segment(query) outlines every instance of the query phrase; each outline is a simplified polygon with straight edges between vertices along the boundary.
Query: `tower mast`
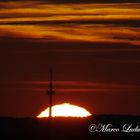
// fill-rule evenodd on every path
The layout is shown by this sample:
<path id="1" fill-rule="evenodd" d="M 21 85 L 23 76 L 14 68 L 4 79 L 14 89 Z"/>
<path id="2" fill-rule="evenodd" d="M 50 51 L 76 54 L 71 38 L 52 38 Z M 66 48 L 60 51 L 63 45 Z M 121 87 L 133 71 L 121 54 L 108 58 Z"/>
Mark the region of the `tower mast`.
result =
<path id="1" fill-rule="evenodd" d="M 47 93 L 49 96 L 49 118 L 53 117 L 52 116 L 52 103 L 53 95 L 55 94 L 55 90 L 53 88 L 53 71 L 54 70 L 50 69 L 50 77 L 49 86 L 47 92 Z"/>

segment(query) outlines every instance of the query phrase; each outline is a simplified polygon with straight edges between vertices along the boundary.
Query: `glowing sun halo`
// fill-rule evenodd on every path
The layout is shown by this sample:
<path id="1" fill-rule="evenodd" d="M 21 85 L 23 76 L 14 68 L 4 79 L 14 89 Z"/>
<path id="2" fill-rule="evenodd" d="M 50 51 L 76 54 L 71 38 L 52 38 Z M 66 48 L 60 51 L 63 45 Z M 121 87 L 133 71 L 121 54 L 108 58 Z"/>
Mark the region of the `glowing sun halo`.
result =
<path id="1" fill-rule="evenodd" d="M 62 104 L 56 105 L 52 107 L 52 117 L 56 117 L 60 116 L 61 117 L 86 117 L 91 115 L 87 110 L 81 107 L 74 105 L 72 105 L 68 103 L 66 103 Z M 49 116 L 49 106 L 47 109 L 43 111 L 37 116 L 38 118 L 47 117 Z"/>

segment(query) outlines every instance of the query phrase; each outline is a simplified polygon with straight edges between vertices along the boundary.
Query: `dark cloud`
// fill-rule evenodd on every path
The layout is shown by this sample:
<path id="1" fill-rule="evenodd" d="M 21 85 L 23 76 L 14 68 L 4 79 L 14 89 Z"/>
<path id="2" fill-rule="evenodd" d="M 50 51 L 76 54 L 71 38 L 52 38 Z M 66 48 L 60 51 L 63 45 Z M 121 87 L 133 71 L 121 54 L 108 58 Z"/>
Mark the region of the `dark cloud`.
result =
<path id="1" fill-rule="evenodd" d="M 138 0 L 105 0 L 107 1 L 101 0 L 85 0 L 87 1 L 83 0 L 48 0 L 50 1 L 46 0 L 43 0 L 45 1 L 49 1 L 47 2 L 54 3 L 59 3 L 57 4 L 62 3 L 125 3 L 129 2 L 136 3 L 140 1 Z"/>
<path id="2" fill-rule="evenodd" d="M 66 20 L 62 21 L 64 20 L 58 21 L 59 20 L 54 21 L 56 20 L 50 21 L 34 21 L 36 22 L 32 21 L 13 21 L 5 23 L 1 23 L 0 25 L 48 25 L 46 24 L 53 25 L 57 25 L 55 24 L 59 25 L 60 23 L 60 25 L 64 24 L 64 25 L 66 24 L 67 25 L 69 21 L 69 24 L 111 24 L 111 25 L 113 24 L 115 26 L 119 25 L 120 26 L 129 26 L 136 27 L 140 27 L 140 21 L 139 19 L 125 20 L 121 19 L 117 20 L 109 19 L 111 20 L 105 20 L 103 19 L 95 21 L 93 18 L 93 20 L 89 19 L 88 21 L 88 19 L 83 21 L 82 19 L 78 21 L 77 20 L 73 20 L 67 21 L 68 20 L 64 21 Z"/>
<path id="3" fill-rule="evenodd" d="M 105 0 L 107 1 L 101 0 L 85 0 L 87 1 L 83 0 L 22 0 L 25 1 L 34 1 L 38 2 L 43 1 L 49 3 L 61 4 L 66 3 L 129 3 L 127 2 L 137 3 L 140 1 L 138 0 Z M 17 1 L 19 0 L 0 0 L 2 2 Z"/>

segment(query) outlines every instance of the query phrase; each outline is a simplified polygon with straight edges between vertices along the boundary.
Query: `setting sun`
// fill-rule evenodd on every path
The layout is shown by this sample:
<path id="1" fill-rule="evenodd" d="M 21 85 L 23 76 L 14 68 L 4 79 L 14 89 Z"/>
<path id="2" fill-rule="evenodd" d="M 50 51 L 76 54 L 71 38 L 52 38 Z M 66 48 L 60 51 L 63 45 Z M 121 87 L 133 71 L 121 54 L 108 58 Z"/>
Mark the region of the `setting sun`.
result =
<path id="1" fill-rule="evenodd" d="M 91 113 L 90 113 L 85 109 L 81 107 L 74 105 L 72 105 L 68 103 L 66 103 L 62 104 L 56 105 L 52 107 L 52 117 L 59 117 L 57 116 L 62 117 L 87 117 L 91 115 Z M 43 111 L 37 116 L 38 118 L 47 117 L 49 116 L 49 106 L 47 109 Z"/>

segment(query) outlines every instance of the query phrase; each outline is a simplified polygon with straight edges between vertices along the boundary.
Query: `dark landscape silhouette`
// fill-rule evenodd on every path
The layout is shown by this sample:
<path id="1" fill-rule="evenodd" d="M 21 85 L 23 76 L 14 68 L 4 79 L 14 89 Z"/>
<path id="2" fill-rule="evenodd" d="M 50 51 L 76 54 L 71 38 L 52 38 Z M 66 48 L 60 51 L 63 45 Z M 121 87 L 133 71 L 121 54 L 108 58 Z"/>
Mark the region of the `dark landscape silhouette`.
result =
<path id="1" fill-rule="evenodd" d="M 121 129 L 123 125 L 127 123 L 132 124 L 134 128 L 135 127 L 140 124 L 140 117 L 138 116 L 108 115 L 95 115 L 90 117 L 84 118 L 60 117 L 52 118 L 51 125 L 51 131 L 50 133 L 49 124 L 49 119 L 47 118 L 37 119 L 39 118 L 19 118 L 1 117 L 0 119 L 0 123 L 1 137 L 4 139 L 15 139 L 22 140 L 20 139 L 29 140 L 27 139 L 34 140 L 41 140 L 45 139 L 45 140 L 49 139 L 56 140 L 77 140 L 75 139 L 82 140 L 93 140 L 112 139 L 116 140 L 121 139 L 126 139 L 130 138 L 137 139 L 140 137 L 139 132 L 133 132 L 129 133 L 117 132 L 118 133 L 112 132 L 90 132 L 88 127 L 92 124 L 112 124 L 114 128 L 115 127 Z"/>

